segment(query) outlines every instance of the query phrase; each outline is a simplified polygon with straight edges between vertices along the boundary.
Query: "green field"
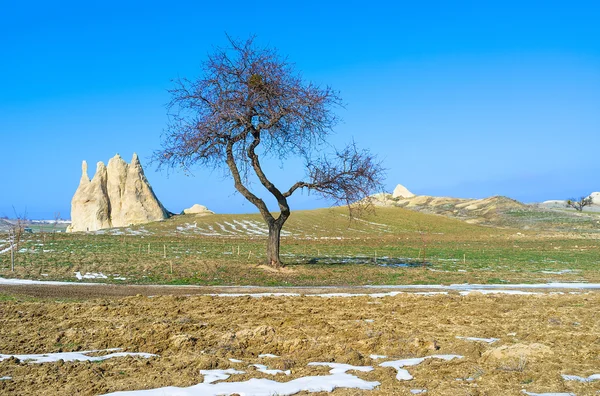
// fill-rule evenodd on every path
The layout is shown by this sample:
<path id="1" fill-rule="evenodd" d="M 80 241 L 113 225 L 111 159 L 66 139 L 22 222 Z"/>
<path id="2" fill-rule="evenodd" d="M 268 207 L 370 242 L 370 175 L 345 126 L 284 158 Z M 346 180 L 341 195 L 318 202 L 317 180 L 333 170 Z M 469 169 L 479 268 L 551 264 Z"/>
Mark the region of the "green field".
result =
<path id="1" fill-rule="evenodd" d="M 567 233 L 478 226 L 437 215 L 430 215 L 399 208 L 381 208 L 359 219 L 351 220 L 344 208 L 296 211 L 284 228 L 285 235 L 282 239 L 282 257 L 287 267 L 281 271 L 272 271 L 260 266 L 264 258 L 266 230 L 259 215 L 176 216 L 166 221 L 135 227 L 105 230 L 90 234 L 38 233 L 30 234 L 17 255 L 15 272 L 10 271 L 10 254 L 0 254 L 0 277 L 77 281 L 75 273 L 101 273 L 107 277 L 85 279 L 92 282 L 151 284 L 155 283 L 213 285 L 355 285 L 378 284 L 491 283 L 566 281 L 600 281 L 600 252 L 597 233 Z M 0 250 L 6 246 L 6 237 L 0 237 Z"/>

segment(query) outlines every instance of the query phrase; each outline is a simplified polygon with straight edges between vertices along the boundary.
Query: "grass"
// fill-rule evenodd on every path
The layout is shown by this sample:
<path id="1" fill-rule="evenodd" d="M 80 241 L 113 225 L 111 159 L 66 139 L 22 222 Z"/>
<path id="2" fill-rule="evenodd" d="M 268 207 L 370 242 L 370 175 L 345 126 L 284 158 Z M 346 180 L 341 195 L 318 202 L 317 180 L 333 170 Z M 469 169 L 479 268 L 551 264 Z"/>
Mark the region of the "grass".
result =
<path id="1" fill-rule="evenodd" d="M 454 283 L 489 283 L 567 281 L 600 281 L 600 251 L 596 233 L 566 233 L 478 226 L 437 215 L 430 215 L 399 208 L 383 208 L 352 222 L 343 208 L 294 212 L 284 229 L 288 232 L 282 239 L 281 253 L 287 269 L 279 272 L 268 271 L 258 266 L 265 258 L 266 236 L 261 234 L 261 219 L 259 215 L 177 216 L 169 220 L 136 227 L 108 230 L 100 234 L 32 234 L 17 256 L 16 272 L 10 272 L 9 254 L 0 255 L 0 276 L 52 280 L 75 280 L 74 273 L 101 272 L 110 278 L 90 281 L 147 284 L 250 285 L 277 286 Z M 424 266 L 400 267 L 395 264 L 424 262 Z M 566 269 L 575 271 L 561 274 L 542 273 Z"/>

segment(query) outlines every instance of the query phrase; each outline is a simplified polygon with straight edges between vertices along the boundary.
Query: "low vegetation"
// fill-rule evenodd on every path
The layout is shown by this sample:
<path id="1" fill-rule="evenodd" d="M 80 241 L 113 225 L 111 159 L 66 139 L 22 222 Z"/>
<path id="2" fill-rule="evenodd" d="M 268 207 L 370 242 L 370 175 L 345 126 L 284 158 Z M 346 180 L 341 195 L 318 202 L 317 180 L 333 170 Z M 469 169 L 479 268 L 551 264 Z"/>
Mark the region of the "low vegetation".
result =
<path id="1" fill-rule="evenodd" d="M 166 221 L 135 227 L 105 230 L 88 234 L 32 233 L 16 256 L 15 272 L 10 271 L 8 254 L 0 254 L 0 276 L 36 279 L 77 281 L 75 273 L 101 274 L 106 277 L 88 277 L 86 281 L 147 284 L 156 283 L 212 285 L 346 285 L 446 283 L 499 283 L 565 281 L 600 281 L 600 250 L 598 245 L 597 220 L 553 212 L 507 212 L 503 219 L 508 224 L 531 224 L 530 229 L 494 228 L 471 224 L 437 215 L 430 215 L 399 208 L 382 208 L 359 219 L 351 220 L 344 208 L 294 212 L 283 232 L 281 255 L 286 266 L 284 270 L 274 271 L 260 266 L 264 260 L 264 242 L 268 232 L 259 215 L 176 216 Z M 555 219 L 570 219 L 581 231 L 544 231 L 539 230 L 558 224 Z M 0 237 L 0 252 L 6 245 L 6 238 Z"/>

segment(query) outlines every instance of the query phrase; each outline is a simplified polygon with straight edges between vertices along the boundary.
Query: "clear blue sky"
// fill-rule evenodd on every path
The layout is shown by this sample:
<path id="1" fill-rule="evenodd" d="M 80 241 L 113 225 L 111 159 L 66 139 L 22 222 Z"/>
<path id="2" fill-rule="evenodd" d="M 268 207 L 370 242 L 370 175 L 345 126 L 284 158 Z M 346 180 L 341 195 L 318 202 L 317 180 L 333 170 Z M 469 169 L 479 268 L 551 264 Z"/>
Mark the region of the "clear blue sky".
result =
<path id="1" fill-rule="evenodd" d="M 198 202 L 218 212 L 250 212 L 256 209 L 235 192 L 231 181 L 208 169 L 197 169 L 192 176 L 159 172 L 147 162 L 153 151 L 160 147 L 160 135 L 166 124 L 166 105 L 171 78 L 198 76 L 200 64 L 214 46 L 226 44 L 225 33 L 242 38 L 255 33 L 259 44 L 273 46 L 295 63 L 307 79 L 339 89 L 347 107 L 338 114 L 345 120 L 337 129 L 335 145 L 353 140 L 381 156 L 389 170 L 386 185 L 390 192 L 398 182 L 419 194 L 477 197 L 504 195 L 528 202 L 579 196 L 600 189 L 600 3 L 596 1 L 448 1 L 330 2 L 318 1 L 286 2 L 120 1 L 85 2 L 4 0 L 0 12 L 0 216 L 26 211 L 33 218 L 51 218 L 56 211 L 69 218 L 71 198 L 79 182 L 81 160 L 88 160 L 91 178 L 97 161 L 106 161 L 117 152 L 129 161 L 133 152 L 138 152 L 154 190 L 169 210 L 177 212 Z M 269 170 L 280 184 L 291 184 L 302 175 L 295 166 L 282 169 L 274 163 Z M 312 208 L 328 204 L 306 195 L 293 198 L 292 208 Z"/>

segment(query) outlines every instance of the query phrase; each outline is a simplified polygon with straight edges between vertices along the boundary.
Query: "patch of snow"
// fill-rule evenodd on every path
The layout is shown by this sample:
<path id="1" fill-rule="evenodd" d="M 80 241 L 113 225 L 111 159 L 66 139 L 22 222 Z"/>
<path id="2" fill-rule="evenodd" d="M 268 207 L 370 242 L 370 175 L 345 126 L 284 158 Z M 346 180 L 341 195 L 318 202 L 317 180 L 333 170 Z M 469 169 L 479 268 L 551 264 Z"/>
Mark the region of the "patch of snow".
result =
<path id="1" fill-rule="evenodd" d="M 364 321 L 368 323 L 374 323 L 374 320 L 372 319 L 365 319 Z"/>
<path id="2" fill-rule="evenodd" d="M 204 376 L 203 383 L 206 384 L 211 384 L 215 382 L 220 380 L 224 380 L 229 379 L 230 375 L 237 374 L 243 374 L 246 372 L 233 369 L 229 369 L 223 370 L 216 369 L 212 370 L 200 370 L 200 374 Z"/>
<path id="3" fill-rule="evenodd" d="M 75 272 L 75 276 L 78 280 L 87 279 L 108 279 L 108 277 L 102 273 L 89 273 L 89 272 L 84 275 L 83 275 L 79 272 Z"/>
<path id="4" fill-rule="evenodd" d="M 347 373 L 348 370 L 371 371 L 373 367 L 363 366 L 353 366 L 344 364 L 328 363 L 310 363 L 314 366 L 322 365 L 331 367 L 330 375 L 324 376 L 311 376 L 303 377 L 282 383 L 267 379 L 258 379 L 254 378 L 243 382 L 221 382 L 216 384 L 204 382 L 187 388 L 169 387 L 147 390 L 115 392 L 106 395 L 135 396 L 162 396 L 166 395 L 189 396 L 214 396 L 236 394 L 247 395 L 270 395 L 289 396 L 303 391 L 310 392 L 331 392 L 337 388 L 348 388 L 364 390 L 371 390 L 380 385 L 379 381 L 369 382 Z"/>
<path id="5" fill-rule="evenodd" d="M 460 359 L 464 356 L 456 355 L 432 355 L 420 358 L 414 358 L 404 359 L 393 361 L 384 362 L 378 365 L 384 367 L 391 367 L 396 369 L 397 373 L 396 378 L 399 380 L 410 380 L 414 377 L 405 369 L 402 367 L 410 366 L 414 366 L 419 364 L 426 360 L 431 358 L 442 359 L 448 361 L 455 359 Z"/>
<path id="6" fill-rule="evenodd" d="M 380 355 L 372 354 L 368 356 L 370 357 L 370 358 L 375 360 L 379 359 L 383 359 L 388 357 L 385 355 Z"/>
<path id="7" fill-rule="evenodd" d="M 427 393 L 427 390 L 425 389 L 412 389 L 410 390 L 411 394 L 420 394 Z"/>
<path id="8" fill-rule="evenodd" d="M 491 344 L 499 340 L 498 338 L 486 338 L 470 337 L 466 337 L 456 336 L 457 339 L 467 340 L 468 341 L 483 342 Z"/>
<path id="9" fill-rule="evenodd" d="M 567 375 L 563 374 L 562 377 L 564 380 L 569 381 L 590 382 L 600 380 L 600 374 L 594 374 L 587 377 L 587 378 L 579 376 L 573 375 Z"/>
<path id="10" fill-rule="evenodd" d="M 243 363 L 243 360 L 241 360 L 233 358 L 229 358 L 229 361 L 233 363 Z"/>
<path id="11" fill-rule="evenodd" d="M 529 396 L 577 396 L 573 393 L 553 393 L 555 392 L 547 393 L 539 393 L 527 392 L 527 391 L 523 389 L 522 392 L 523 393 Z"/>
<path id="12" fill-rule="evenodd" d="M 72 222 L 69 220 L 64 220 L 61 219 L 57 220 L 31 220 L 32 223 L 52 224 L 56 223 L 57 224 L 69 224 Z"/>
<path id="13" fill-rule="evenodd" d="M 8 359 L 12 357 L 28 363 L 47 363 L 62 360 L 66 362 L 81 361 L 101 361 L 117 357 L 132 356 L 147 358 L 158 356 L 153 354 L 145 353 L 119 352 L 101 356 L 87 356 L 88 354 L 102 352 L 108 352 L 120 350 L 122 348 L 115 348 L 111 349 L 76 352 L 66 352 L 42 354 L 7 355 L 3 354 L 0 354 L 0 361 Z"/>
<path id="14" fill-rule="evenodd" d="M 236 233 L 227 229 L 226 228 L 223 224 L 217 222 L 216 224 L 221 230 L 222 231 L 226 233 L 235 235 Z"/>
<path id="15" fill-rule="evenodd" d="M 0 377 L 0 381 L 3 381 L 10 380 L 13 378 L 9 376 L 3 376 L 5 377 Z"/>
<path id="16" fill-rule="evenodd" d="M 233 220 L 234 223 L 241 226 L 246 233 L 247 234 L 268 235 L 268 229 L 266 229 L 262 223 L 255 222 L 248 220 Z"/>
<path id="17" fill-rule="evenodd" d="M 520 295 L 537 295 L 541 293 L 536 292 L 532 292 L 517 290 L 484 290 L 474 289 L 472 290 L 461 291 L 458 293 L 462 296 L 466 296 L 472 293 L 479 293 L 487 295 L 488 294 L 497 294 Z"/>
<path id="18" fill-rule="evenodd" d="M 257 370 L 258 371 L 266 374 L 273 375 L 282 374 L 289 375 L 291 374 L 291 370 L 287 370 L 285 371 L 277 369 L 268 369 L 267 365 L 256 364 L 252 364 Z"/>
<path id="19" fill-rule="evenodd" d="M 45 285 L 56 286 L 73 285 L 75 284 L 79 286 L 82 285 L 90 286 L 94 286 L 103 285 L 102 283 L 80 283 L 74 282 L 52 281 L 31 280 L 23 279 L 8 279 L 0 277 L 0 285 Z"/>
<path id="20" fill-rule="evenodd" d="M 345 217 L 354 221 L 361 222 L 365 224 L 373 225 L 382 228 L 390 228 L 390 225 L 379 223 L 367 221 L 363 219 L 356 218 L 352 218 L 352 219 L 348 215 L 344 214 L 339 214 L 343 217 Z"/>
<path id="21" fill-rule="evenodd" d="M 266 354 L 261 354 L 260 353 L 259 358 L 277 358 L 280 356 L 268 353 Z"/>
<path id="22" fill-rule="evenodd" d="M 550 282 L 552 283 L 530 284 L 469 284 L 433 285 L 369 285 L 364 287 L 373 288 L 408 289 L 430 289 L 474 291 L 485 290 L 501 290 L 510 288 L 513 289 L 600 289 L 600 283 L 589 283 L 575 282 L 571 283 L 563 282 Z"/>
<path id="23" fill-rule="evenodd" d="M 565 269 L 563 270 L 554 271 L 548 270 L 542 270 L 541 273 L 548 274 L 552 274 L 561 275 L 570 273 L 574 273 L 579 272 L 579 270 Z"/>
<path id="24" fill-rule="evenodd" d="M 421 295 L 429 296 L 436 295 L 448 295 L 448 292 L 415 292 L 412 294 Z"/>

